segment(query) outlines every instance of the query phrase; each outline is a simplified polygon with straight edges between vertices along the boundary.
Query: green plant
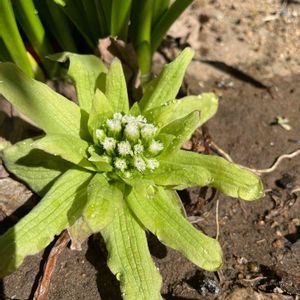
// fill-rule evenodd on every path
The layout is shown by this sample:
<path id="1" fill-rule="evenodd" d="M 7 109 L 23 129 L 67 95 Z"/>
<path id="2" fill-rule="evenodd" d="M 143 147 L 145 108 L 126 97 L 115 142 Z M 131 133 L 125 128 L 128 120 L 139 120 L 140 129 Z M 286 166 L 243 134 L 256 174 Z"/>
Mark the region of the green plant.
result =
<path id="1" fill-rule="evenodd" d="M 83 53 L 93 53 L 97 47 L 98 39 L 110 36 L 117 37 L 125 42 L 132 43 L 136 51 L 141 71 L 146 79 L 150 73 L 152 56 L 160 44 L 164 36 L 171 25 L 193 0 L 177 0 L 172 2 L 168 0 L 80 0 L 76 1 L 64 0 L 47 0 L 43 1 L 23 0 L 2 0 L 0 4 L 0 61 L 13 61 L 29 76 L 43 79 L 42 70 L 38 67 L 39 63 L 51 78 L 56 72 L 56 66 L 44 57 L 55 52 L 53 47 L 58 47 L 63 51 L 67 51 Z M 20 34 L 19 26 L 26 36 Z"/>
<path id="2" fill-rule="evenodd" d="M 177 250 L 201 268 L 211 271 L 219 269 L 222 264 L 222 252 L 218 241 L 205 235 L 196 229 L 185 219 L 176 190 L 198 185 L 215 187 L 229 196 L 250 200 L 258 199 L 263 193 L 261 181 L 256 175 L 221 158 L 180 150 L 181 145 L 190 137 L 194 130 L 212 116 L 217 110 L 217 97 L 211 93 L 176 99 L 186 68 L 193 55 L 191 49 L 185 49 L 175 61 L 165 66 L 162 72 L 146 86 L 142 100 L 129 107 L 125 80 L 120 62 L 115 59 L 108 71 L 97 57 L 66 53 L 54 56 L 59 60 L 70 60 L 70 74 L 76 84 L 79 106 L 67 100 L 43 84 L 27 77 L 11 63 L 0 63 L 0 92 L 19 110 L 29 117 L 45 132 L 45 136 L 25 140 L 4 149 L 3 159 L 8 170 L 24 181 L 37 193 L 43 197 L 36 207 L 0 238 L 0 258 L 0 275 L 2 276 L 18 267 L 25 256 L 37 253 L 48 245 L 57 234 L 68 228 L 71 235 L 79 232 L 84 237 L 99 231 L 105 240 L 109 254 L 108 265 L 121 284 L 124 299 L 160 299 L 161 278 L 152 260 L 148 249 L 145 230 L 149 230 L 168 246 Z M 105 77 L 105 86 L 100 79 Z"/>

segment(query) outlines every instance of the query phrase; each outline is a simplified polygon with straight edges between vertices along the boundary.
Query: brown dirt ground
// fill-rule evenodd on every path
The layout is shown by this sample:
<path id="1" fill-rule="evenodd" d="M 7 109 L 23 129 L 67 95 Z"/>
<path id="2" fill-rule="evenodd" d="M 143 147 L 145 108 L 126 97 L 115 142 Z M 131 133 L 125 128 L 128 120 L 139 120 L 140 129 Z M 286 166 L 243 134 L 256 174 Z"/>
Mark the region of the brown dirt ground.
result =
<path id="1" fill-rule="evenodd" d="M 164 59 L 171 59 L 185 44 L 191 44 L 198 52 L 187 73 L 183 93 L 196 94 L 205 91 L 215 91 L 220 97 L 220 107 L 215 117 L 208 122 L 207 127 L 212 140 L 230 155 L 236 163 L 256 169 L 268 168 L 279 155 L 292 152 L 299 147 L 300 133 L 300 67 L 298 54 L 300 29 L 300 5 L 293 3 L 285 8 L 280 6 L 280 1 L 248 1 L 195 1 L 194 6 L 179 21 L 176 28 L 186 29 L 184 34 L 173 28 L 165 44 L 157 55 L 155 67 L 159 68 Z M 299 299 L 300 291 L 300 207 L 299 194 L 291 192 L 293 188 L 300 186 L 300 156 L 283 161 L 275 171 L 262 177 L 267 192 L 264 198 L 251 204 L 220 195 L 210 200 L 199 197 L 199 189 L 191 189 L 181 193 L 190 220 L 200 229 L 212 236 L 216 236 L 216 207 L 218 202 L 219 239 L 224 252 L 224 267 L 220 273 L 205 273 L 174 251 L 166 248 L 153 237 L 149 236 L 150 249 L 163 277 L 162 295 L 167 299 Z M 50 288 L 48 299 L 92 299 L 115 300 L 120 299 L 119 286 L 105 264 L 105 248 L 99 237 L 95 236 L 85 243 L 82 251 L 72 251 L 67 247 L 60 257 Z M 28 257 L 18 270 L 4 279 L 0 286 L 0 299 L 30 299 L 40 271 L 43 252 L 38 255 Z M 248 74 L 251 78 L 245 77 L 227 68 L 213 67 L 199 60 L 223 62 Z M 277 125 L 270 125 L 278 115 L 287 117 L 292 128 L 289 132 Z M 278 181 L 286 174 L 295 179 L 289 181 L 290 186 L 278 187 Z M 23 202 L 33 197 L 23 186 L 18 186 Z M 0 167 L 0 183 L 4 180 L 14 180 Z M 7 192 L 0 188 L 0 205 L 8 198 Z M 1 136 L 7 137 L 8 133 L 3 130 L 5 123 L 1 122 Z M 14 118 L 14 122 L 20 122 L 19 118 Z M 254 78 L 263 84 L 258 85 Z"/>

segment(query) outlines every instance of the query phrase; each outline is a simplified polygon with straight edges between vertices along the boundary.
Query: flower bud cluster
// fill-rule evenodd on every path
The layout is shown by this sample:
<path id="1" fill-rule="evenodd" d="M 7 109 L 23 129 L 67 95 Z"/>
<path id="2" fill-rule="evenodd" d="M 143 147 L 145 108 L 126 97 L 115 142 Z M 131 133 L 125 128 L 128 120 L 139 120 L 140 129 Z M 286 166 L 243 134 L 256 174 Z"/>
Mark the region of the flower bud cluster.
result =
<path id="1" fill-rule="evenodd" d="M 155 157 L 163 150 L 164 146 L 159 140 L 155 139 L 158 133 L 157 127 L 153 124 L 147 122 L 146 118 L 141 115 L 134 117 L 135 116 L 119 113 L 115 113 L 112 119 L 107 119 L 101 128 L 96 129 L 95 134 L 100 156 L 107 156 L 111 157 L 111 163 L 115 170 L 122 173 L 124 176 L 129 177 L 132 170 L 136 170 L 142 173 L 147 170 L 154 170 L 159 166 L 159 162 Z"/>

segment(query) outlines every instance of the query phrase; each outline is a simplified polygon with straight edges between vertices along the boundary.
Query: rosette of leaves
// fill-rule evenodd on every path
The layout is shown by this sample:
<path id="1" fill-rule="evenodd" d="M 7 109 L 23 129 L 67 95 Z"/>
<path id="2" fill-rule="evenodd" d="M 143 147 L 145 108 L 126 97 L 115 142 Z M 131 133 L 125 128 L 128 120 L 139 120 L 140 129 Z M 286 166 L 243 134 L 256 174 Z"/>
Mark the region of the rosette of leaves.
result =
<path id="1" fill-rule="evenodd" d="M 160 299 L 161 277 L 151 258 L 146 239 L 146 231 L 152 232 L 166 245 L 179 251 L 199 267 L 213 272 L 222 266 L 222 252 L 218 241 L 197 230 L 183 216 L 181 202 L 175 190 L 195 186 L 211 186 L 232 197 L 238 197 L 245 200 L 253 200 L 262 196 L 262 183 L 256 175 L 219 157 L 200 154 L 181 150 L 181 145 L 189 139 L 194 130 L 212 116 L 217 110 L 217 97 L 210 93 L 176 99 L 185 70 L 193 55 L 191 49 L 185 49 L 175 61 L 165 66 L 162 72 L 146 85 L 142 99 L 130 107 L 123 70 L 119 61 L 115 60 L 108 70 L 96 56 L 63 53 L 55 56 L 58 61 L 69 61 L 69 74 L 75 83 L 79 105 L 64 98 L 45 85 L 26 76 L 15 65 L 8 63 L 0 64 L 0 93 L 45 132 L 43 136 L 22 141 L 3 150 L 3 158 L 7 169 L 29 185 L 42 199 L 27 215 L 0 237 L 0 272 L 1 276 L 16 269 L 27 255 L 35 254 L 45 248 L 55 236 L 67 228 L 73 240 L 79 242 L 93 233 L 100 232 L 107 246 L 109 267 L 121 283 L 123 299 Z"/>

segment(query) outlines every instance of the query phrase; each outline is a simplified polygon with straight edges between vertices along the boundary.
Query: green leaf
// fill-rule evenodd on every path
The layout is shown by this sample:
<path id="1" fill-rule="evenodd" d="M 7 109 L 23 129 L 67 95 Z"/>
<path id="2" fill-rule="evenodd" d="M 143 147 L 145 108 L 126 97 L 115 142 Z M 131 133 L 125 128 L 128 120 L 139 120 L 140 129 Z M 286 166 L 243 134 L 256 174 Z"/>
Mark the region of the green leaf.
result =
<path id="1" fill-rule="evenodd" d="M 72 165 L 68 162 L 45 152 L 37 149 L 33 149 L 32 144 L 36 139 L 26 139 L 11 146 L 4 149 L 2 158 L 4 161 L 6 168 L 20 179 L 28 184 L 32 190 L 41 196 L 45 194 L 60 175 L 70 169 Z"/>
<path id="2" fill-rule="evenodd" d="M 185 48 L 181 53 L 174 61 L 169 64 L 165 66 L 161 73 L 154 79 L 147 84 L 145 88 L 144 94 L 140 102 L 140 106 L 143 113 L 148 110 L 162 105 L 167 102 L 175 99 L 179 90 L 181 86 L 185 71 L 193 56 L 194 52 L 189 48 Z"/>
<path id="3" fill-rule="evenodd" d="M 167 195 L 166 199 L 168 199 L 170 204 L 174 206 L 173 207 L 174 209 L 185 217 L 186 217 L 186 212 L 182 202 L 178 194 L 175 190 L 165 189 L 165 192 Z"/>
<path id="4" fill-rule="evenodd" d="M 160 135 L 164 135 L 175 136 L 175 139 L 169 144 L 167 144 L 167 148 L 166 149 L 162 154 L 162 156 L 166 155 L 168 156 L 171 152 L 176 150 L 181 147 L 183 143 L 189 139 L 195 130 L 198 126 L 200 118 L 200 113 L 197 111 L 195 111 L 180 119 L 176 120 L 164 127 L 160 130 Z"/>
<path id="5" fill-rule="evenodd" d="M 47 135 L 44 137 L 35 141 L 32 145 L 32 147 L 42 150 L 55 156 L 59 156 L 64 159 L 74 164 L 90 170 L 95 170 L 94 166 L 88 161 L 87 148 L 88 150 L 89 144 L 85 141 L 81 139 L 71 136 L 65 135 L 59 134 L 61 135 Z"/>
<path id="6" fill-rule="evenodd" d="M 168 9 L 170 0 L 154 0 L 153 9 L 152 16 L 153 14 L 153 23 L 154 25 L 167 10 Z"/>
<path id="7" fill-rule="evenodd" d="M 127 202 L 130 208 L 143 225 L 154 234 L 166 245 L 181 252 L 187 258 L 198 266 L 209 271 L 214 271 L 218 269 L 222 266 L 222 252 L 218 241 L 205 235 L 192 226 L 170 203 L 169 195 L 160 187 L 155 187 L 139 183 L 138 185 L 133 187 L 127 198 Z"/>
<path id="8" fill-rule="evenodd" d="M 124 41 L 126 41 L 127 37 L 129 22 L 132 0 L 112 0 L 111 15 L 111 21 L 110 32 L 111 36 L 116 37 L 123 40 Z"/>
<path id="9" fill-rule="evenodd" d="M 168 187 L 174 189 L 180 190 L 184 189 L 188 187 L 199 186 L 205 186 L 209 185 L 212 181 L 211 174 L 203 167 L 196 164 L 192 166 L 183 164 L 180 161 L 179 162 L 176 153 L 169 155 L 166 154 L 166 158 L 162 158 L 159 162 L 159 167 L 152 172 L 149 171 L 144 174 L 144 178 L 148 180 L 154 180 L 155 184 Z"/>
<path id="10" fill-rule="evenodd" d="M 49 56 L 52 59 L 61 62 L 65 62 L 68 60 L 70 63 L 68 71 L 68 75 L 70 76 L 74 83 L 77 91 L 77 96 L 80 106 L 85 112 L 90 113 L 91 107 L 95 92 L 97 80 L 101 75 L 101 80 L 104 80 L 104 75 L 107 71 L 107 69 L 100 59 L 93 55 L 84 55 L 76 54 L 68 52 L 64 52 Z"/>
<path id="11" fill-rule="evenodd" d="M 192 0 L 174 0 L 170 8 L 163 14 L 155 24 L 155 25 L 152 31 L 152 38 L 151 36 L 152 44 L 152 53 L 154 53 L 159 46 L 163 38 L 166 34 L 168 30 L 171 26 L 181 14 L 187 7 L 189 5 L 194 1 Z"/>
<path id="12" fill-rule="evenodd" d="M 17 109 L 28 117 L 48 134 L 67 134 L 77 137 L 81 136 L 85 137 L 87 133 L 83 126 L 81 128 L 81 115 L 80 108 L 74 103 L 55 92 L 46 85 L 40 82 L 34 80 L 28 77 L 19 69 L 14 65 L 10 63 L 0 63 L 0 93 L 17 108 Z"/>
<path id="13" fill-rule="evenodd" d="M 96 46 L 96 41 L 93 40 L 90 31 L 88 24 L 86 20 L 86 17 L 82 3 L 78 1 L 68 0 L 53 0 L 56 4 L 61 6 L 63 11 L 69 18 L 76 27 L 80 33 L 84 38 L 86 42 L 93 51 Z"/>
<path id="14" fill-rule="evenodd" d="M 107 98 L 101 91 L 97 89 L 94 96 L 88 122 L 88 126 L 90 134 L 94 137 L 94 142 L 96 142 L 95 131 L 97 129 L 109 118 L 113 117 L 113 109 L 112 104 Z"/>
<path id="15" fill-rule="evenodd" d="M 255 174 L 232 163 L 231 163 L 220 157 L 207 155 L 202 155 L 197 153 L 180 150 L 176 153 L 164 158 L 160 162 L 160 167 L 157 169 L 158 173 L 154 172 L 150 178 L 158 184 L 163 185 L 175 185 L 179 184 L 183 187 L 188 187 L 198 185 L 203 186 L 207 185 L 218 189 L 225 194 L 232 197 L 239 198 L 250 201 L 262 197 L 264 193 L 261 179 Z M 184 169 L 185 177 L 179 178 L 169 176 L 169 180 L 166 175 L 175 172 L 175 174 L 182 173 Z"/>
<path id="16" fill-rule="evenodd" d="M 27 1 L 19 0 L 13 1 L 14 6 L 14 10 L 17 19 L 21 26 L 22 30 L 25 34 L 30 42 L 31 45 L 41 61 L 43 62 L 43 65 L 51 76 L 55 73 L 55 64 L 50 61 L 45 59 L 46 55 L 53 53 L 53 50 L 47 36 L 36 9 L 33 0 L 25 0 Z"/>
<path id="17" fill-rule="evenodd" d="M 124 204 L 124 207 L 119 207 L 111 223 L 101 231 L 107 246 L 108 254 L 108 263 L 109 267 L 121 283 L 121 288 L 123 299 L 130 300 L 147 300 L 151 299 L 155 300 L 162 299 L 160 295 L 161 279 L 160 275 L 154 264 L 150 255 L 144 230 L 132 215 L 127 207 Z"/>
<path id="18" fill-rule="evenodd" d="M 74 52 L 78 52 L 75 42 L 74 38 L 72 35 L 72 29 L 69 21 L 67 17 L 58 5 L 53 2 L 53 0 L 47 0 L 43 2 L 37 1 L 36 4 L 38 8 L 39 14 L 42 14 L 41 17 L 47 26 L 47 29 L 49 29 L 59 44 L 64 50 Z"/>
<path id="19" fill-rule="evenodd" d="M 33 209 L 30 213 L 23 218 L 13 227 L 0 237 L 0 257 L 5 258 L 0 260 L 0 277 L 16 269 L 27 255 L 32 255 L 37 253 L 43 249 L 53 240 L 54 236 L 58 234 L 68 227 L 74 224 L 81 214 L 86 201 L 86 190 L 88 182 L 92 174 L 79 170 L 71 169 L 61 176 L 45 196 Z"/>
<path id="20" fill-rule="evenodd" d="M 196 96 L 188 96 L 178 100 L 174 100 L 167 103 L 159 107 L 157 107 L 145 112 L 144 115 L 148 121 L 156 124 L 160 127 L 163 127 L 174 121 L 184 117 L 194 111 L 200 111 L 200 118 L 198 126 L 200 126 L 213 116 L 216 112 L 218 107 L 218 100 L 217 96 L 213 93 L 206 93 Z"/>
<path id="21" fill-rule="evenodd" d="M 0 36 L 3 40 L 6 47 L 10 55 L 13 60 L 28 76 L 33 77 L 34 75 L 27 53 L 19 31 L 17 25 L 12 6 L 11 1 L 7 0 L 2 0 L 0 3 Z"/>
<path id="22" fill-rule="evenodd" d="M 123 199 L 123 195 L 121 191 L 114 185 L 109 183 L 106 177 L 102 174 L 97 173 L 93 178 L 88 186 L 87 193 L 87 203 L 83 212 L 83 217 L 85 221 L 93 233 L 98 232 L 108 225 L 112 220 L 115 214 L 118 207 Z"/>
<path id="23" fill-rule="evenodd" d="M 116 58 L 112 63 L 109 70 L 107 74 L 106 83 L 106 90 L 105 94 L 112 106 L 115 112 L 122 112 L 127 113 L 129 110 L 129 103 L 127 91 L 126 82 L 123 71 L 121 62 Z"/>
<path id="24" fill-rule="evenodd" d="M 108 172 L 112 171 L 113 167 L 112 166 L 109 162 L 107 156 L 99 155 L 94 149 L 90 147 L 89 151 L 91 154 L 91 155 L 88 160 L 93 163 L 98 171 L 103 172 Z"/>

